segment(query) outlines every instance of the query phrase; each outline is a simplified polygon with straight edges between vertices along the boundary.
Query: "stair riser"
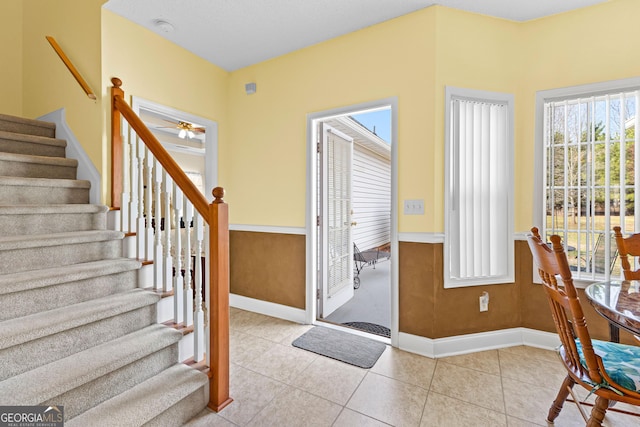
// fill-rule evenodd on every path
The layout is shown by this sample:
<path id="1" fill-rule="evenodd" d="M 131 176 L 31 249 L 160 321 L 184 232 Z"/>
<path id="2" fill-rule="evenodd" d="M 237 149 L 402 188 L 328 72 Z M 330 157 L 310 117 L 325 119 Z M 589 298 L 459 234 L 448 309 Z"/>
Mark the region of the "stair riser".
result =
<path id="1" fill-rule="evenodd" d="M 177 426 L 183 425 L 198 415 L 207 404 L 207 402 L 205 386 L 203 386 L 165 411 L 160 414 L 155 418 L 146 423 L 145 422 L 145 427 L 154 427 Z"/>
<path id="2" fill-rule="evenodd" d="M 56 145 L 44 144 L 33 141 L 19 141 L 13 139 L 0 137 L 0 152 L 19 154 L 35 155 L 64 158 L 66 154 L 66 147 Z"/>
<path id="3" fill-rule="evenodd" d="M 0 215 L 0 236 L 32 235 L 78 231 L 101 230 L 106 230 L 106 216 L 101 213 L 63 213 L 59 214 L 30 214 Z"/>
<path id="4" fill-rule="evenodd" d="M 3 308 L 0 312 L 0 321 L 32 314 L 42 311 L 49 310 L 129 290 L 136 287 L 138 270 L 132 270 L 115 274 L 100 276 L 72 282 L 67 282 L 45 287 L 0 295 L 0 304 Z"/>
<path id="5" fill-rule="evenodd" d="M 90 382 L 39 404 L 48 406 L 63 405 L 65 412 L 65 422 L 85 411 L 100 403 L 129 389 L 166 369 L 174 364 L 177 358 L 177 348 L 174 344 L 116 370 L 109 373 Z"/>
<path id="6" fill-rule="evenodd" d="M 83 188 L 49 187 L 14 185 L 0 185 L 0 205 L 6 205 L 61 204 L 72 204 L 89 203 L 89 188 Z"/>
<path id="7" fill-rule="evenodd" d="M 156 313 L 155 304 L 146 306 L 115 316 L 100 320 L 74 328 L 47 336 L 5 349 L 0 351 L 0 381 L 37 367 L 68 356 L 75 353 L 135 331 L 155 323 Z"/>
<path id="8" fill-rule="evenodd" d="M 17 161 L 13 161 L 0 159 L 0 175 L 5 176 L 39 178 L 68 179 L 76 179 L 77 166 L 68 166 L 44 164 Z"/>
<path id="9" fill-rule="evenodd" d="M 47 126 L 48 125 L 40 126 L 35 124 L 29 123 L 25 123 L 17 122 L 6 120 L 0 118 L 0 131 L 2 131 L 32 135 L 53 138 L 55 137 L 55 127 Z"/>
<path id="10" fill-rule="evenodd" d="M 122 240 L 109 240 L 107 241 L 101 241 L 64 245 L 28 248 L 0 251 L 0 264 L 3 268 L 3 273 L 13 273 L 74 264 L 99 260 L 118 258 L 122 256 Z"/>

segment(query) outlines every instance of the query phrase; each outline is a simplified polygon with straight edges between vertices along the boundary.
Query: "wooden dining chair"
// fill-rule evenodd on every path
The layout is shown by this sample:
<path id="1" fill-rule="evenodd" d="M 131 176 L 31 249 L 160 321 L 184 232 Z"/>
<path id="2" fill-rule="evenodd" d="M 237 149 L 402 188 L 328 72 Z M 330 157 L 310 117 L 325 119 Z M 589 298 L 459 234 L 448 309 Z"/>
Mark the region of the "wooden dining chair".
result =
<path id="1" fill-rule="evenodd" d="M 557 418 L 567 397 L 571 394 L 585 420 L 587 427 L 601 426 L 605 413 L 612 403 L 618 401 L 640 406 L 640 347 L 602 341 L 591 339 L 579 298 L 573 283 L 571 271 L 559 236 L 555 235 L 550 237 L 552 249 L 541 239 L 537 228 L 532 228 L 527 240 L 544 287 L 561 343 L 557 351 L 567 371 L 567 375 L 548 413 L 547 421 L 551 423 Z M 573 393 L 573 386 L 577 383 L 597 396 L 589 417 Z"/>
<path id="2" fill-rule="evenodd" d="M 625 280 L 640 280 L 640 268 L 635 270 L 632 269 L 629 257 L 634 258 L 640 256 L 640 233 L 633 234 L 626 238 L 622 235 L 620 226 L 617 226 L 613 228 L 618 250 L 621 260 L 621 264 Z"/>

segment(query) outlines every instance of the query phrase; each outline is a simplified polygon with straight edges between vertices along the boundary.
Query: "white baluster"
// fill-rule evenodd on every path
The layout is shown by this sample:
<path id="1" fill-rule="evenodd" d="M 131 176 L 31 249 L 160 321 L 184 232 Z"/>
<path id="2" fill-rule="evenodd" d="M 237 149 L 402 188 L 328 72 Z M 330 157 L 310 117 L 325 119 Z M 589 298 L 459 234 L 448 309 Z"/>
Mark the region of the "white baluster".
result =
<path id="1" fill-rule="evenodd" d="M 138 162 L 137 163 L 137 186 L 138 188 L 136 201 L 137 205 L 136 233 L 137 245 L 137 258 L 141 260 L 145 258 L 145 230 L 144 207 L 144 200 L 145 196 L 144 185 L 144 160 L 146 148 L 144 144 L 137 135 L 136 137 L 136 145 Z"/>
<path id="2" fill-rule="evenodd" d="M 203 359 L 205 351 L 204 342 L 204 316 L 202 300 L 203 295 L 202 290 L 203 281 L 202 260 L 202 245 L 204 236 L 202 216 L 196 211 L 195 218 L 195 234 L 196 238 L 195 269 L 195 295 L 194 320 L 194 360 L 199 361 Z"/>
<path id="3" fill-rule="evenodd" d="M 174 321 L 177 325 L 185 320 L 182 312 L 183 290 L 183 285 L 184 281 L 181 271 L 183 267 L 181 262 L 182 252 L 182 243 L 180 222 L 182 217 L 183 205 L 183 196 L 182 192 L 177 185 L 173 182 L 173 202 L 175 225 L 175 229 L 173 249 L 173 263 L 175 272 L 173 279 L 174 301 Z"/>
<path id="4" fill-rule="evenodd" d="M 191 224 L 193 216 L 193 206 L 185 196 L 184 201 L 184 212 L 183 216 L 185 225 L 185 237 L 184 260 L 183 258 L 185 272 L 183 288 L 184 289 L 183 304 L 184 323 L 186 327 L 193 324 L 193 303 L 192 280 L 192 275 L 191 270 L 192 266 L 191 259 Z"/>
<path id="5" fill-rule="evenodd" d="M 145 239 L 144 246 L 145 250 L 144 255 L 144 259 L 149 260 L 153 260 L 153 234 L 152 221 L 153 191 L 153 181 L 152 174 L 154 158 L 151 152 L 145 147 L 145 184 L 146 188 L 145 205 L 145 215 L 146 219 L 145 224 Z"/>
<path id="6" fill-rule="evenodd" d="M 164 257 L 163 264 L 163 275 L 162 286 L 163 292 L 168 292 L 171 287 L 172 277 L 172 267 L 173 265 L 171 255 L 171 197 L 172 181 L 170 176 L 163 169 L 163 175 L 164 217 L 164 232 L 163 253 Z"/>
<path id="7" fill-rule="evenodd" d="M 130 169 L 129 173 L 130 177 L 130 192 L 131 190 L 129 205 L 129 232 L 137 232 L 138 198 L 139 191 L 138 184 L 139 172 L 138 174 L 139 164 L 137 150 L 137 136 L 134 132 L 130 134 L 128 149 L 130 150 L 129 156 L 130 160 Z"/>
<path id="8" fill-rule="evenodd" d="M 157 159 L 154 159 L 153 168 L 154 185 L 153 198 L 154 199 L 153 220 L 155 226 L 153 227 L 154 233 L 154 244 L 153 259 L 154 281 L 153 288 L 156 289 L 160 286 L 163 280 L 163 245 L 161 225 L 162 223 L 162 208 L 161 204 L 163 197 L 161 191 L 163 171 L 160 164 Z"/>
<path id="9" fill-rule="evenodd" d="M 126 232 L 130 232 L 129 216 L 129 212 L 131 192 L 131 187 L 130 170 L 129 166 L 130 162 L 130 143 L 131 139 L 130 134 L 130 128 L 127 121 L 121 117 L 122 143 L 122 191 L 120 203 L 120 231 Z"/>

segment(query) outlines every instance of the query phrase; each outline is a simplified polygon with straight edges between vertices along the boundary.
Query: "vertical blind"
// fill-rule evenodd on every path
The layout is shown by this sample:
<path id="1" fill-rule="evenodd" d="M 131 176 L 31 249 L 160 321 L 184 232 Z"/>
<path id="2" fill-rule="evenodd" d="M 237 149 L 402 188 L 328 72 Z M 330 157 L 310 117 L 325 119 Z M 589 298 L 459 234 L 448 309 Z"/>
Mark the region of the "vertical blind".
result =
<path id="1" fill-rule="evenodd" d="M 509 274 L 507 250 L 511 244 L 509 240 L 509 184 L 510 156 L 508 120 L 509 107 L 505 104 L 452 98 L 450 108 L 450 165 L 449 242 L 450 278 L 456 280 L 476 279 L 505 276 Z"/>

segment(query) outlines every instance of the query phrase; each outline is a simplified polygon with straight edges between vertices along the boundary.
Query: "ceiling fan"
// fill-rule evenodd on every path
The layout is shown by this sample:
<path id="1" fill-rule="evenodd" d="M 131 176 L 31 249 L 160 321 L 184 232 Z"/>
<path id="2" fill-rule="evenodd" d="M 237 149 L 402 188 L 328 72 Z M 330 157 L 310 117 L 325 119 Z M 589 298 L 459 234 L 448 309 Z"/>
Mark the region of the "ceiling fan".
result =
<path id="1" fill-rule="evenodd" d="M 178 137 L 183 139 L 187 138 L 189 139 L 193 138 L 198 134 L 205 134 L 205 127 L 199 127 L 195 126 L 191 123 L 184 121 L 179 120 L 175 123 L 165 119 L 164 120 L 175 125 L 172 128 L 178 129 Z"/>

